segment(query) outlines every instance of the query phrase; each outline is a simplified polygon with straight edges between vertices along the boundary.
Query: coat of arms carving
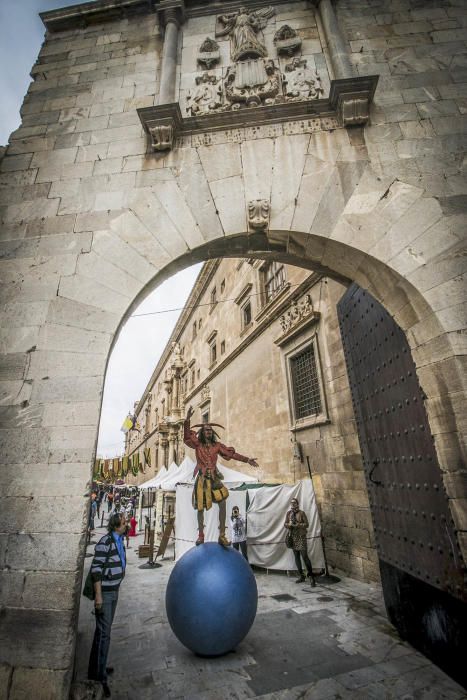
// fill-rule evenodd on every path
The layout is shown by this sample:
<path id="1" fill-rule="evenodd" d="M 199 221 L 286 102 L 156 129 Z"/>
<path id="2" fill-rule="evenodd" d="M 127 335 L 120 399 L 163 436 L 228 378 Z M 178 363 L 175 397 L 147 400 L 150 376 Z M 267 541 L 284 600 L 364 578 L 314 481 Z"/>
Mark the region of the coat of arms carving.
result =
<path id="1" fill-rule="evenodd" d="M 275 99 L 279 94 L 281 89 L 281 79 L 280 72 L 272 60 L 258 60 L 243 61 L 229 67 L 225 80 L 225 97 L 231 103 L 232 109 L 237 109 L 244 105 L 250 107 L 274 103 Z"/>
<path id="2" fill-rule="evenodd" d="M 197 60 L 199 64 L 208 70 L 210 69 L 220 61 L 220 53 L 219 44 L 214 40 L 208 37 L 203 41 L 203 42 L 199 49 Z"/>
<path id="3" fill-rule="evenodd" d="M 281 55 L 293 56 L 301 47 L 302 41 L 300 37 L 294 29 L 287 25 L 283 25 L 274 35 L 274 41 L 278 54 Z"/>

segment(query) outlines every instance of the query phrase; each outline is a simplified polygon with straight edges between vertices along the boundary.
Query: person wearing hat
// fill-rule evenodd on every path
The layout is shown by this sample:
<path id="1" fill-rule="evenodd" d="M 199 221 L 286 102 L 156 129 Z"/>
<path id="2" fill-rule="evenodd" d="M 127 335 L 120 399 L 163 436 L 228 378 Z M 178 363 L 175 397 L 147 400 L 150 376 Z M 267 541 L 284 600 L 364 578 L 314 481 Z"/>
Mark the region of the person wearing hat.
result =
<path id="1" fill-rule="evenodd" d="M 223 426 L 213 423 L 205 423 L 201 425 L 194 425 L 193 428 L 200 428 L 197 434 L 190 426 L 190 420 L 194 412 L 191 405 L 188 409 L 184 425 L 184 441 L 187 446 L 195 450 L 196 464 L 194 471 L 195 480 L 192 499 L 193 506 L 197 512 L 198 528 L 198 538 L 195 545 L 204 544 L 204 510 L 209 510 L 214 502 L 219 505 L 219 527 L 220 533 L 218 541 L 221 545 L 227 547 L 231 544 L 225 535 L 226 523 L 226 500 L 229 494 L 228 490 L 222 482 L 222 475 L 217 468 L 218 456 L 227 460 L 234 459 L 246 463 L 254 467 L 259 467 L 255 458 L 249 458 L 237 453 L 234 447 L 228 447 L 218 441 L 213 426 L 223 428 Z"/>

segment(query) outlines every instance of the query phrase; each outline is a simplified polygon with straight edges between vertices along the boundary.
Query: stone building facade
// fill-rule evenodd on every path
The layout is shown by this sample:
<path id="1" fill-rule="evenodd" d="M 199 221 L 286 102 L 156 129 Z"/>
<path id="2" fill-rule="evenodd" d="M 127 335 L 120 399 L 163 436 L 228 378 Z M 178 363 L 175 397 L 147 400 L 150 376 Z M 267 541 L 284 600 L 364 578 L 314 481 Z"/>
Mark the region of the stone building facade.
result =
<path id="1" fill-rule="evenodd" d="M 451 539 L 448 547 L 460 584 L 435 575 L 430 585 L 422 581 L 422 569 L 393 563 L 387 602 L 398 588 L 399 576 L 442 602 L 425 619 L 449 609 L 465 617 L 463 573 L 467 556 L 467 494 L 465 462 L 465 180 L 462 169 L 465 147 L 465 7 L 457 0 L 346 0 L 226 2 L 220 6 L 195 0 L 100 0 L 42 14 L 47 32 L 22 109 L 22 125 L 13 135 L 0 163 L 1 205 L 1 399 L 2 495 L 0 501 L 0 566 L 1 572 L 0 685 L 11 699 L 43 691 L 44 697 L 66 697 L 71 679 L 83 559 L 87 501 L 107 359 L 119 328 L 140 300 L 170 274 L 196 261 L 230 257 L 272 259 L 318 272 L 345 284 L 355 283 L 381 305 L 406 339 L 423 395 L 423 411 L 434 439 L 437 503 L 442 502 Z M 396 521 L 390 531 L 413 562 L 422 555 Z M 384 515 L 371 502 L 380 481 L 367 471 L 372 519 Z M 379 565 L 386 555 L 378 543 Z"/>
<path id="2" fill-rule="evenodd" d="M 208 262 L 204 266 L 168 343 L 137 406 L 136 417 L 141 430 L 128 432 L 125 453 L 130 457 L 139 451 L 139 464 L 145 464 L 145 473 L 126 477 L 129 482 L 140 483 L 150 478 L 173 461 L 180 463 L 185 453 L 182 424 L 189 404 L 196 408 L 192 423 L 212 420 L 226 426 L 220 437 L 243 453 L 255 455 L 261 467 L 260 479 L 267 483 L 292 483 L 311 474 L 323 520 L 329 566 L 363 580 L 379 580 L 379 575 L 366 487 L 338 323 L 336 306 L 346 286 L 321 275 L 274 261 L 222 259 Z M 241 469 L 252 470 L 244 465 L 231 465 Z"/>

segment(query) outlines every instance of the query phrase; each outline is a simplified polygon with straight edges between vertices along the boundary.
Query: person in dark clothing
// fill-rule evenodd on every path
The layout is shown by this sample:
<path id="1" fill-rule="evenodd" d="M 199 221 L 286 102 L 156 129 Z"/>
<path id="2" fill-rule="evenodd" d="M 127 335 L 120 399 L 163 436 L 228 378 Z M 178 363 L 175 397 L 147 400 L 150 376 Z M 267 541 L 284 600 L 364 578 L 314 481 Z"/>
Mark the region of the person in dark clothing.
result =
<path id="1" fill-rule="evenodd" d="M 287 513 L 284 527 L 290 530 L 292 534 L 293 550 L 297 569 L 299 577 L 295 583 L 300 583 L 306 580 L 302 567 L 301 558 L 304 562 L 312 586 L 316 585 L 309 556 L 307 550 L 307 530 L 309 525 L 307 517 L 304 511 L 300 510 L 297 499 L 293 498 L 291 502 L 291 508 Z"/>
<path id="2" fill-rule="evenodd" d="M 111 692 L 107 682 L 107 674 L 111 672 L 107 666 L 107 660 L 111 636 L 111 629 L 118 601 L 119 588 L 125 574 L 126 562 L 126 555 L 124 543 L 124 534 L 126 527 L 126 520 L 123 514 L 114 513 L 110 516 L 108 526 L 108 533 L 96 544 L 94 557 L 91 566 L 91 574 L 94 586 L 95 598 L 94 602 L 95 608 L 96 627 L 88 665 L 88 678 L 102 683 L 104 697 L 111 697 Z"/>
<path id="3" fill-rule="evenodd" d="M 99 518 L 100 516 L 100 509 L 103 501 L 104 495 L 104 489 L 100 488 L 97 494 L 96 503 L 97 501 L 97 514 Z"/>

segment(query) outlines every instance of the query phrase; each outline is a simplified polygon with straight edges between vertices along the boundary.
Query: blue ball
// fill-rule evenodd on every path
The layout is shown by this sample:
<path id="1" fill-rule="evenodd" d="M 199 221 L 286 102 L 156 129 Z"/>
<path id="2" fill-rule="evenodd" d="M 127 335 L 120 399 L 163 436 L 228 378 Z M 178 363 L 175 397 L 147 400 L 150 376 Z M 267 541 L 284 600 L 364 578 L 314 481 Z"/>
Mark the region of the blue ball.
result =
<path id="1" fill-rule="evenodd" d="M 256 581 L 248 563 L 241 554 L 232 548 L 225 548 L 213 541 L 194 548 L 185 553 L 176 564 L 169 578 L 166 594 L 166 609 L 169 623 L 174 633 L 182 644 L 195 653 L 204 656 L 220 656 L 236 648 L 250 630 L 256 615 L 258 595 Z"/>

